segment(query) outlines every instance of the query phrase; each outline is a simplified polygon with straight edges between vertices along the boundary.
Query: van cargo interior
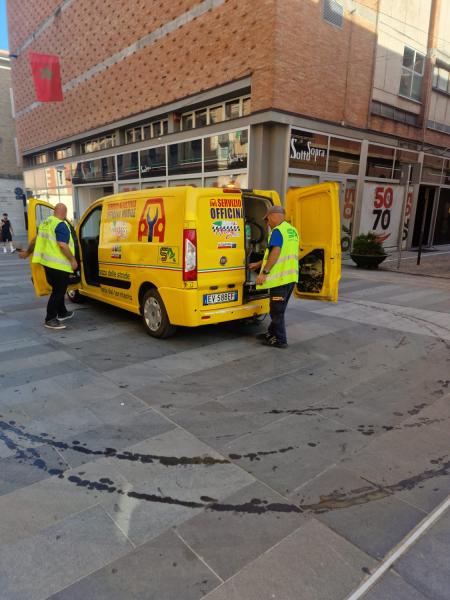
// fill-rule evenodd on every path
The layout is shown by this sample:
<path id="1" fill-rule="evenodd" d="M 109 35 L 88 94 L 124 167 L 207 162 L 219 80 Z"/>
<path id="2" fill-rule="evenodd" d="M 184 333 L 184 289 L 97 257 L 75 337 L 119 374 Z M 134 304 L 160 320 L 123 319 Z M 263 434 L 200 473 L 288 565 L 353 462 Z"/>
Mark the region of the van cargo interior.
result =
<path id="1" fill-rule="evenodd" d="M 243 191 L 243 200 L 245 224 L 246 273 L 246 280 L 244 288 L 244 302 L 254 299 L 268 296 L 267 290 L 256 290 L 255 280 L 257 272 L 252 271 L 247 267 L 250 263 L 262 260 L 268 241 L 268 230 L 264 218 L 268 208 L 273 205 L 271 198 Z"/>

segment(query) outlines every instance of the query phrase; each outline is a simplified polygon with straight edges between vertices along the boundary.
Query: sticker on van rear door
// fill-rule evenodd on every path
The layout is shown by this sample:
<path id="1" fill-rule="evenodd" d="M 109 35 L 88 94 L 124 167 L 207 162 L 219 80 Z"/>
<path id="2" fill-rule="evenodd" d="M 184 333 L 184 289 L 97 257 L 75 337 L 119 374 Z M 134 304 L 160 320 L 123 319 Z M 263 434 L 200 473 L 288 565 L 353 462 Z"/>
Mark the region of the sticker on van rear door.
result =
<path id="1" fill-rule="evenodd" d="M 164 243 L 166 221 L 163 198 L 151 198 L 146 201 L 139 221 L 138 232 L 138 241 L 146 240 L 148 242 L 153 242 L 156 238 L 160 243 Z"/>

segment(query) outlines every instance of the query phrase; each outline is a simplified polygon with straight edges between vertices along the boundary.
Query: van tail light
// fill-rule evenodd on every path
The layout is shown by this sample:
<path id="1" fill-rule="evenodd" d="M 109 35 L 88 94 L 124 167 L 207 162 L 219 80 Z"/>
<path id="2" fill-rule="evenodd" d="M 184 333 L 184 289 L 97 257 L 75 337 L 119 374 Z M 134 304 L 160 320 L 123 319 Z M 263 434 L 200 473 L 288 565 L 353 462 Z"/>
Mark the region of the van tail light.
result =
<path id="1" fill-rule="evenodd" d="M 183 260 L 183 281 L 197 281 L 197 234 L 196 229 L 184 229 L 183 240 L 183 247 L 184 251 Z"/>

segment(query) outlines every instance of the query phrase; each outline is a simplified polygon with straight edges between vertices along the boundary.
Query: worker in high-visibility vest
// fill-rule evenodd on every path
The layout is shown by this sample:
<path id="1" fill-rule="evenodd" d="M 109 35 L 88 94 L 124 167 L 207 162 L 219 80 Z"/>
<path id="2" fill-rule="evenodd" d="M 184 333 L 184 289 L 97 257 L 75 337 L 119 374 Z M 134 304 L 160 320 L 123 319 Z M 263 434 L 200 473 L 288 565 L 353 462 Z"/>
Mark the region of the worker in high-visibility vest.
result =
<path id="1" fill-rule="evenodd" d="M 256 289 L 270 289 L 270 312 L 271 322 L 266 333 L 257 336 L 265 346 L 280 348 L 288 348 L 285 324 L 285 313 L 289 299 L 298 280 L 298 264 L 299 236 L 296 228 L 285 220 L 285 212 L 283 206 L 272 206 L 268 210 L 264 218 L 270 227 L 271 232 L 266 251 L 262 260 L 249 265 L 250 269 L 259 271 L 256 281 Z"/>
<path id="2" fill-rule="evenodd" d="M 68 311 L 64 301 L 70 274 L 78 269 L 78 265 L 75 256 L 75 246 L 71 231 L 66 221 L 67 213 L 67 208 L 63 203 L 59 203 L 55 206 L 53 214 L 40 223 L 36 237 L 31 241 L 27 249 L 19 253 L 20 258 L 26 258 L 33 254 L 32 262 L 42 264 L 45 270 L 47 280 L 52 289 L 47 306 L 47 311 L 44 326 L 50 329 L 65 329 L 64 321 L 73 317 L 73 311 Z"/>

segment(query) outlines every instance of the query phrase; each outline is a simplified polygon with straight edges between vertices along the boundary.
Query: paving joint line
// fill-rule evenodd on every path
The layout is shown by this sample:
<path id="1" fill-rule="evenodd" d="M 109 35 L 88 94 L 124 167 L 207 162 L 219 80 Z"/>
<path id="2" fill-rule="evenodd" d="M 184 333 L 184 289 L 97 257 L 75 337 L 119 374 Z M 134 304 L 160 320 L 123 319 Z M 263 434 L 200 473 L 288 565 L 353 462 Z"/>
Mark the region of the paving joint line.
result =
<path id="1" fill-rule="evenodd" d="M 397 547 L 368 578 L 365 582 L 344 600 L 359 600 L 390 568 L 420 537 L 424 535 L 427 530 L 441 517 L 450 506 L 450 495 L 415 528 L 400 542 Z"/>

